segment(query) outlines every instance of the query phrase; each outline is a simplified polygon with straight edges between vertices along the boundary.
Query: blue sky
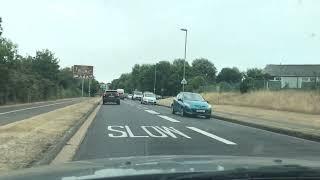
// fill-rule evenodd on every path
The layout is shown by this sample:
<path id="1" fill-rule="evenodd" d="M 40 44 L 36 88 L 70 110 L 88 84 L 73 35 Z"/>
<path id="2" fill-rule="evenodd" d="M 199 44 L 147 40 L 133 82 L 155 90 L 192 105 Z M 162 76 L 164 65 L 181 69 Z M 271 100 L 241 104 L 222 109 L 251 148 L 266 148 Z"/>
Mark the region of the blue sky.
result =
<path id="1" fill-rule="evenodd" d="M 60 0 L 31 0 L 27 1 L 19 0 L 0 0 L 0 15 L 3 20 L 4 36 L 18 44 L 20 55 L 34 55 L 35 51 L 47 48 L 55 53 L 60 60 L 60 65 L 64 67 L 79 64 L 93 65 L 96 77 L 99 81 L 108 82 L 117 77 L 122 73 L 129 72 L 135 63 L 152 63 L 162 60 L 172 61 L 174 59 L 183 57 L 184 49 L 184 34 L 179 28 L 185 28 L 189 29 L 187 59 L 190 64 L 193 59 L 203 57 L 212 61 L 219 70 L 224 67 L 237 67 L 241 70 L 254 67 L 262 68 L 267 64 L 314 64 L 319 63 L 320 53 L 320 0 L 314 0 L 183 0 L 164 0 L 158 1 L 148 0 L 73 0 L 66 1 Z"/>

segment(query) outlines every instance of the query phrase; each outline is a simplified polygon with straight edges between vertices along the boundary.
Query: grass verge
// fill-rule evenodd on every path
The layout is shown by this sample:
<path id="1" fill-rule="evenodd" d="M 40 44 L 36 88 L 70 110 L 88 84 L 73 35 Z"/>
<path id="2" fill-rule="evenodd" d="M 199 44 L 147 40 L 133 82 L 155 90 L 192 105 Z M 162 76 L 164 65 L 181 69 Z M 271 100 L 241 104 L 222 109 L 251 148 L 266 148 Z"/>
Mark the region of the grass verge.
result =
<path id="1" fill-rule="evenodd" d="M 68 131 L 91 109 L 100 101 L 100 98 L 90 98 L 82 102 L 59 109 L 27 119 L 2 126 L 0 126 L 0 172 L 27 167 L 36 161 L 41 159 L 47 151 L 61 141 L 67 131 Z"/>

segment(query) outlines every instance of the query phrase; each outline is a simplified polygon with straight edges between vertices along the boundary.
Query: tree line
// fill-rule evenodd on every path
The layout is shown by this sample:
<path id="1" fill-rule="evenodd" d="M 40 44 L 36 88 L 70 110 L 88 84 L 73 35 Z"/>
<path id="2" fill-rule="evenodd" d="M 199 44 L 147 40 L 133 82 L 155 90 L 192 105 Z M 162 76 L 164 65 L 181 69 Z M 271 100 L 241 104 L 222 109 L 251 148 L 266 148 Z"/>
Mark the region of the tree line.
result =
<path id="1" fill-rule="evenodd" d="M 154 86 L 156 94 L 168 96 L 175 95 L 182 90 L 181 80 L 183 79 L 183 75 L 184 59 L 175 59 L 172 63 L 168 61 L 161 61 L 155 64 L 135 64 L 131 72 L 122 74 L 118 79 L 114 79 L 111 83 L 111 89 L 123 88 L 128 92 L 132 92 L 133 90 L 148 91 L 153 92 Z M 186 61 L 185 68 L 186 79 L 188 83 L 185 87 L 185 91 L 196 91 L 203 87 L 213 85 L 218 85 L 222 87 L 227 85 L 235 87 L 235 89 L 244 93 L 249 91 L 250 89 L 254 89 L 254 80 L 271 79 L 268 75 L 263 73 L 262 69 L 253 68 L 249 69 L 245 72 L 240 72 L 238 68 L 234 67 L 230 68 L 229 67 L 223 68 L 218 74 L 214 63 L 207 59 L 203 58 L 193 60 L 191 64 Z"/>
<path id="2" fill-rule="evenodd" d="M 19 54 L 17 45 L 2 36 L 1 17 L 0 20 L 0 104 L 4 104 L 12 102 L 31 102 L 52 99 L 74 97 L 81 96 L 81 80 L 73 79 L 72 68 L 60 68 L 58 59 L 54 54 L 54 53 L 47 49 L 36 52 L 35 56 L 23 56 Z M 95 94 L 97 92 L 99 83 L 93 79 L 91 82 L 91 94 Z M 88 89 L 88 83 L 85 83 L 84 91 L 87 95 Z"/>

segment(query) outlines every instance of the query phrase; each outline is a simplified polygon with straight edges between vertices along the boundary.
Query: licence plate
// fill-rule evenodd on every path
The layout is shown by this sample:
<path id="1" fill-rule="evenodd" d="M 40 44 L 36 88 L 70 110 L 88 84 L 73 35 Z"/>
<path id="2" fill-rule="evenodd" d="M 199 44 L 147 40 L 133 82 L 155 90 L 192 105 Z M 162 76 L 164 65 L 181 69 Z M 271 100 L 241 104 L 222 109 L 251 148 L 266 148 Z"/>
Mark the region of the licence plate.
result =
<path id="1" fill-rule="evenodd" d="M 206 111 L 204 110 L 196 110 L 196 112 L 199 112 L 204 113 Z"/>
<path id="2" fill-rule="evenodd" d="M 110 96 L 108 97 L 113 98 L 115 96 Z"/>

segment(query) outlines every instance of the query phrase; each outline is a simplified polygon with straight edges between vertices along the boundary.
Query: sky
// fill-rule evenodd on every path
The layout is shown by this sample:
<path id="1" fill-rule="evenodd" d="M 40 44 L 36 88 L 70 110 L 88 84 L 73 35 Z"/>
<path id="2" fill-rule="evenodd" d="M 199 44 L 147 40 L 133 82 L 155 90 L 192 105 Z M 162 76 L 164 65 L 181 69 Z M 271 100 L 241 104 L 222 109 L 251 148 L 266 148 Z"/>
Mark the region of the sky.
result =
<path id="1" fill-rule="evenodd" d="M 55 56 L 59 58 L 61 67 L 70 67 L 76 64 L 93 65 L 95 78 L 102 82 L 110 82 L 124 73 L 130 72 L 134 64 L 153 63 L 163 60 L 172 61 L 178 58 L 183 58 L 185 34 L 180 28 L 188 28 L 187 60 L 190 64 L 195 58 L 207 58 L 220 70 L 224 67 L 237 67 L 242 71 L 252 67 L 263 68 L 267 64 L 320 64 L 320 0 L 157 0 L 54 0 L 0 0 L 0 15 L 3 21 L 2 25 L 4 31 L 2 35 L 17 44 L 20 55 L 34 55 L 37 50 L 48 49 L 54 52 Z"/>

